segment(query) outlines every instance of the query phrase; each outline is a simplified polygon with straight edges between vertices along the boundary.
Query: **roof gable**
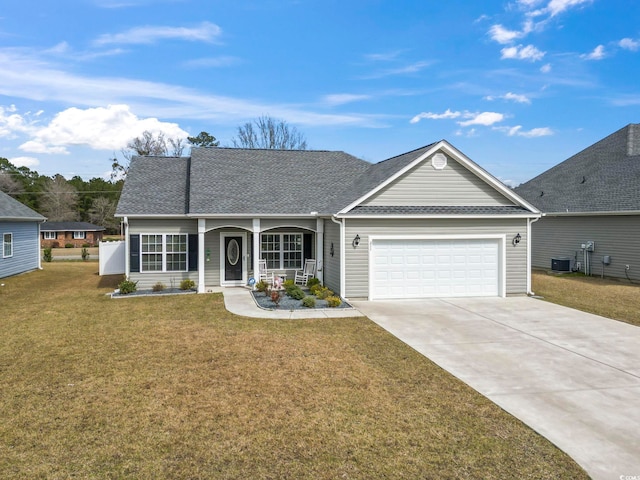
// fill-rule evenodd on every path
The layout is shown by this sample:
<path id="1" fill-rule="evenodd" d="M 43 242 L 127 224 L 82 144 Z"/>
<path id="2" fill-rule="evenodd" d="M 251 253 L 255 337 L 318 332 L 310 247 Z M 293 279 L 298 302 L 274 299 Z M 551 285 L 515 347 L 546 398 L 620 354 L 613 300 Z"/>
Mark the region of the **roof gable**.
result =
<path id="1" fill-rule="evenodd" d="M 25 221 L 44 221 L 45 217 L 36 212 L 30 208 L 1 191 L 0 192 L 0 220 Z"/>
<path id="2" fill-rule="evenodd" d="M 640 124 L 630 124 L 608 136 L 515 189 L 517 193 L 538 207 L 542 211 L 550 213 L 640 211 Z"/>
<path id="3" fill-rule="evenodd" d="M 445 140 L 388 160 L 399 167 L 387 178 L 340 212 L 344 214 L 357 207 L 384 207 L 401 206 L 430 207 L 455 206 L 515 206 L 522 207 L 531 212 L 537 213 L 535 208 L 491 175 L 469 159 L 447 142 Z M 447 164 L 442 168 L 434 168 L 433 159 L 438 154 L 445 156 Z"/>

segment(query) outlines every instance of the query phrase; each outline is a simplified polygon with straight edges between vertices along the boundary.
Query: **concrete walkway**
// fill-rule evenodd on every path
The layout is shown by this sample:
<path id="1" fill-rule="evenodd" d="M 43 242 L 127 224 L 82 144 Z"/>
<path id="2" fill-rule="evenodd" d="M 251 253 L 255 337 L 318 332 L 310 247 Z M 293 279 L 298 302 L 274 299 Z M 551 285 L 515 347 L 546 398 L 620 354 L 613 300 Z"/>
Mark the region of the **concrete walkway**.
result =
<path id="1" fill-rule="evenodd" d="M 355 307 L 385 329 L 457 377 L 547 438 L 572 457 L 595 479 L 640 478 L 640 328 L 527 297 L 509 298 L 441 299 L 394 302 L 351 302 Z"/>
<path id="2" fill-rule="evenodd" d="M 337 318 L 358 317 L 363 315 L 359 311 L 354 308 L 337 308 L 286 310 L 282 309 L 266 310 L 258 306 L 252 298 L 249 289 L 242 287 L 225 288 L 220 289 L 223 293 L 225 306 L 227 310 L 237 315 L 256 318 L 277 319 L 296 319 L 319 318 Z"/>

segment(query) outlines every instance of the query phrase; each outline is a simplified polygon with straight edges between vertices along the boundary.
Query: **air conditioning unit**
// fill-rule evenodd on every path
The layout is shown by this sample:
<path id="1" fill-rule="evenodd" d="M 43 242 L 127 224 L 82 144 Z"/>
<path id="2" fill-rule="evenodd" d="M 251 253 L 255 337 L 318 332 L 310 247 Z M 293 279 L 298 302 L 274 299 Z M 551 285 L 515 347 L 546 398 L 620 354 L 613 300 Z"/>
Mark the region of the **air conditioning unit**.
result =
<path id="1" fill-rule="evenodd" d="M 551 267 L 552 271 L 557 272 L 571 272 L 571 257 L 557 257 L 551 259 Z"/>

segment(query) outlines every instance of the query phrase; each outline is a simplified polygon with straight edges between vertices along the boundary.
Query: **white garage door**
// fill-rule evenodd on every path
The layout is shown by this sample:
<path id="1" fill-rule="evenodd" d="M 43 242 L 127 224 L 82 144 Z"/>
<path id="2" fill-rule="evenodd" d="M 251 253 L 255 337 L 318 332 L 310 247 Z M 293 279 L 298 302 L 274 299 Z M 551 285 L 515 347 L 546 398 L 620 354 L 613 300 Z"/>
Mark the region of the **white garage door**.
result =
<path id="1" fill-rule="evenodd" d="M 481 296 L 499 296 L 499 241 L 495 239 L 439 239 L 437 240 L 376 240 L 372 242 L 371 258 L 372 264 L 370 284 L 372 299 Z"/>

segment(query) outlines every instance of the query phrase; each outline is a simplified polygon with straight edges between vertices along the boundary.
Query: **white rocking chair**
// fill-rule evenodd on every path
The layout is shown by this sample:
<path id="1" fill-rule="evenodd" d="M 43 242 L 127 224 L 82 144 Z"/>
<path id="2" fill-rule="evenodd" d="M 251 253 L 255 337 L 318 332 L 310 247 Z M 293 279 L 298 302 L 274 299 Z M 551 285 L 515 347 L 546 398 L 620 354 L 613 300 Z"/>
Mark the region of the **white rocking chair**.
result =
<path id="1" fill-rule="evenodd" d="M 294 283 L 301 285 L 306 285 L 309 279 L 315 276 L 316 266 L 316 259 L 306 259 L 304 265 L 303 270 L 295 271 Z"/>
<path id="2" fill-rule="evenodd" d="M 258 281 L 264 281 L 270 285 L 273 285 L 274 281 L 274 276 L 273 272 L 268 272 L 267 267 L 266 260 L 260 259 L 258 262 Z"/>

